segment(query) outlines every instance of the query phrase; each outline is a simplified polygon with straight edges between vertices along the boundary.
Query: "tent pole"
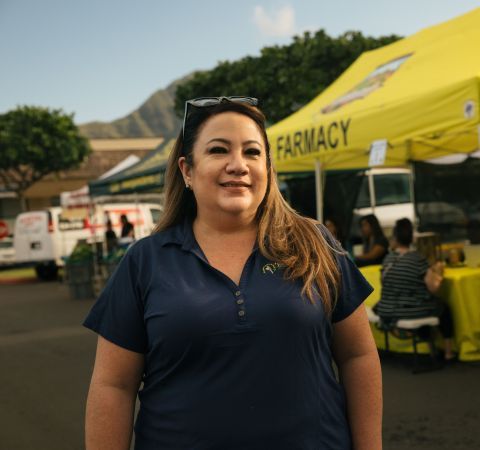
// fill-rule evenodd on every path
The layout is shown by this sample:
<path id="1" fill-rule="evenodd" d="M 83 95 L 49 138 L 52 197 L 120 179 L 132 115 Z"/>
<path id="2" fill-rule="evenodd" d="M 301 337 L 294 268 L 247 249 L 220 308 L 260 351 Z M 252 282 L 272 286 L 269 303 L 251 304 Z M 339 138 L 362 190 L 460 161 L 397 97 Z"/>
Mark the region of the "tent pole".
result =
<path id="1" fill-rule="evenodd" d="M 376 200 L 375 188 L 374 183 L 374 175 L 373 175 L 371 170 L 370 170 L 366 173 L 368 173 L 368 181 L 370 200 L 370 205 L 372 210 L 372 214 L 375 214 Z"/>
<path id="2" fill-rule="evenodd" d="M 315 174 L 316 204 L 317 220 L 323 224 L 323 193 L 322 170 L 321 163 L 317 158 L 315 161 Z"/>
<path id="3" fill-rule="evenodd" d="M 412 154 L 412 140 L 408 139 L 406 142 L 408 159 L 408 167 L 410 171 L 409 183 L 410 197 L 411 204 L 413 205 L 413 225 L 415 230 L 418 230 L 419 224 L 419 218 L 417 214 L 416 202 L 415 193 L 415 170 L 414 161 L 411 156 Z"/>

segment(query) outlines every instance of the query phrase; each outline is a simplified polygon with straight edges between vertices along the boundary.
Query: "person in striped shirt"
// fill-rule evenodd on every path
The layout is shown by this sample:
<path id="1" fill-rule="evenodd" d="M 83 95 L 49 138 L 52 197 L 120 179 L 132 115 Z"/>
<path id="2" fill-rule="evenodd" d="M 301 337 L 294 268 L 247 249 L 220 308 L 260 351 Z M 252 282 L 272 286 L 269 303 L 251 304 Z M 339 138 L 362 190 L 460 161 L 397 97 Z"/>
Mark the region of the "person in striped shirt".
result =
<path id="1" fill-rule="evenodd" d="M 429 267 L 426 259 L 419 253 L 411 249 L 413 238 L 413 225 L 409 219 L 405 218 L 396 221 L 393 231 L 393 237 L 391 245 L 392 250 L 384 259 L 381 270 L 382 284 L 381 300 L 375 305 L 374 310 L 381 318 L 384 323 L 393 325 L 399 319 L 413 319 L 431 316 L 438 316 L 440 320 L 440 330 L 444 339 L 445 359 L 450 360 L 456 357 L 453 352 L 453 324 L 451 314 L 446 304 L 436 297 L 429 291 L 425 278 Z"/>

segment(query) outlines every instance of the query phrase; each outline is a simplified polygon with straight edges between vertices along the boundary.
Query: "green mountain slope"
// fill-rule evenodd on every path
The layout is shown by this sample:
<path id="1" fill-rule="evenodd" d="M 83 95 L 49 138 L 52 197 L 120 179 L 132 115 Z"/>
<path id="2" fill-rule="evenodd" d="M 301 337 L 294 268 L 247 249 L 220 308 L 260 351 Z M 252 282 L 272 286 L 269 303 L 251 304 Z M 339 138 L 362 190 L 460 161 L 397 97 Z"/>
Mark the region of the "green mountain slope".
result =
<path id="1" fill-rule="evenodd" d="M 79 126 L 82 133 L 89 138 L 126 138 L 163 136 L 167 140 L 176 136 L 180 130 L 181 124 L 181 120 L 175 115 L 174 108 L 174 104 L 175 92 L 178 85 L 189 79 L 193 75 L 188 75 L 173 82 L 166 88 L 158 90 L 152 95 L 136 110 L 124 117 L 110 122 L 101 122 L 97 121 L 84 124 Z"/>

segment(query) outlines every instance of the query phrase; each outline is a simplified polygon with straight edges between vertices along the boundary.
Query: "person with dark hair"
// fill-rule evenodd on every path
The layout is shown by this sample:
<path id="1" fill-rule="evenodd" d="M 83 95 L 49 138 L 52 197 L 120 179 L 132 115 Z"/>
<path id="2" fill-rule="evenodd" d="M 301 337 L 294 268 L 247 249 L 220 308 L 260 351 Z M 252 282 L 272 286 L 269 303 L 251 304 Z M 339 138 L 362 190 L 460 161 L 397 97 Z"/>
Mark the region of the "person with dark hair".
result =
<path id="1" fill-rule="evenodd" d="M 363 253 L 355 257 L 355 263 L 360 267 L 370 265 L 381 264 L 388 251 L 389 245 L 388 241 L 383 232 L 377 217 L 373 213 L 360 218 L 360 226 L 363 244 Z"/>
<path id="2" fill-rule="evenodd" d="M 152 235 L 135 243 L 125 255 L 83 324 L 99 334 L 96 359 L 86 407 L 86 449 L 129 449 L 137 393 L 141 404 L 135 426 L 135 449 L 256 450 L 381 449 L 381 377 L 379 361 L 363 302 L 373 289 L 322 224 L 297 214 L 284 200 L 278 187 L 265 128 L 265 118 L 252 97 L 210 97 L 186 101 L 183 128 L 171 152 L 166 171 L 164 213 Z"/>
<path id="3" fill-rule="evenodd" d="M 429 292 L 429 284 L 427 280 L 428 262 L 419 252 L 411 250 L 411 245 L 413 241 L 413 225 L 409 219 L 405 218 L 396 221 L 393 231 L 392 247 L 393 251 L 385 257 L 381 270 L 382 288 L 380 301 L 372 308 L 385 325 L 393 324 L 400 319 L 414 319 L 432 316 L 438 316 L 440 320 L 440 330 L 444 338 L 445 360 L 454 359 L 453 346 L 453 323 L 450 311 L 444 303 L 433 295 L 435 292 Z"/>
<path id="4" fill-rule="evenodd" d="M 106 243 L 107 252 L 109 255 L 113 253 L 117 247 L 118 242 L 116 233 L 113 229 L 112 223 L 110 219 L 108 219 L 106 223 L 105 239 Z"/>
<path id="5" fill-rule="evenodd" d="M 345 245 L 343 231 L 341 226 L 338 220 L 332 216 L 329 216 L 324 222 L 326 227 L 330 232 L 335 239 L 344 247 Z"/>
<path id="6" fill-rule="evenodd" d="M 395 226 L 393 230 L 393 236 L 394 242 L 393 246 L 396 248 L 409 248 L 413 241 L 413 225 L 408 218 L 404 218 L 396 221 Z M 391 249 L 394 250 L 394 248 Z"/>
<path id="7" fill-rule="evenodd" d="M 132 223 L 130 222 L 125 214 L 121 214 L 120 219 L 122 225 L 121 232 L 121 238 L 134 238 L 134 227 Z"/>

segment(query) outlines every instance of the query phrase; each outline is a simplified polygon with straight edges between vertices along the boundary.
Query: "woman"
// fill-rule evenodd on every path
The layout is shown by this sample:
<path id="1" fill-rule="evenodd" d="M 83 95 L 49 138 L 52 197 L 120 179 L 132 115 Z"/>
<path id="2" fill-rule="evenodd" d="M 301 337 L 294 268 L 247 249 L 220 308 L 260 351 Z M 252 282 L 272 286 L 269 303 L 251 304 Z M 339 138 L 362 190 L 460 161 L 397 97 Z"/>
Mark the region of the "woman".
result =
<path id="1" fill-rule="evenodd" d="M 121 226 L 122 224 L 121 233 L 121 238 L 134 238 L 134 227 L 132 223 L 130 222 L 125 214 L 121 214 L 120 218 Z"/>
<path id="2" fill-rule="evenodd" d="M 343 247 L 345 247 L 343 232 L 339 222 L 336 218 L 332 217 L 328 217 L 324 222 L 325 226 L 331 234 L 342 246 Z"/>
<path id="3" fill-rule="evenodd" d="M 429 290 L 427 274 L 428 268 L 428 261 L 416 251 L 410 249 L 413 239 L 413 225 L 409 219 L 405 218 L 396 221 L 393 231 L 392 247 L 393 251 L 385 258 L 381 271 L 382 275 L 382 291 L 380 301 L 375 305 L 374 310 L 381 318 L 384 323 L 393 323 L 401 319 L 413 319 L 437 315 L 440 319 L 440 330 L 444 338 L 445 360 L 451 360 L 456 357 L 453 352 L 453 324 L 450 312 L 446 305 L 435 298 Z"/>
<path id="4" fill-rule="evenodd" d="M 271 162 L 263 115 L 256 107 L 256 99 L 245 97 L 195 99 L 187 102 L 183 128 L 169 159 L 166 177 L 166 201 L 163 215 L 155 233 L 129 249 L 84 324 L 100 334 L 94 371 L 87 403 L 86 434 L 87 450 L 129 449 L 135 401 L 139 386 L 140 409 L 135 426 L 135 449 L 220 449 L 237 450 L 270 449 L 381 449 L 381 379 L 378 357 L 362 303 L 372 290 L 347 257 L 334 247 L 332 236 L 312 220 L 298 216 L 282 199 Z M 331 362 L 334 357 L 342 383 L 337 382 Z"/>
<path id="5" fill-rule="evenodd" d="M 388 251 L 389 243 L 383 232 L 377 217 L 373 214 L 363 216 L 360 220 L 360 225 L 363 244 L 363 253 L 355 257 L 355 263 L 360 267 L 370 265 L 381 264 Z"/>

